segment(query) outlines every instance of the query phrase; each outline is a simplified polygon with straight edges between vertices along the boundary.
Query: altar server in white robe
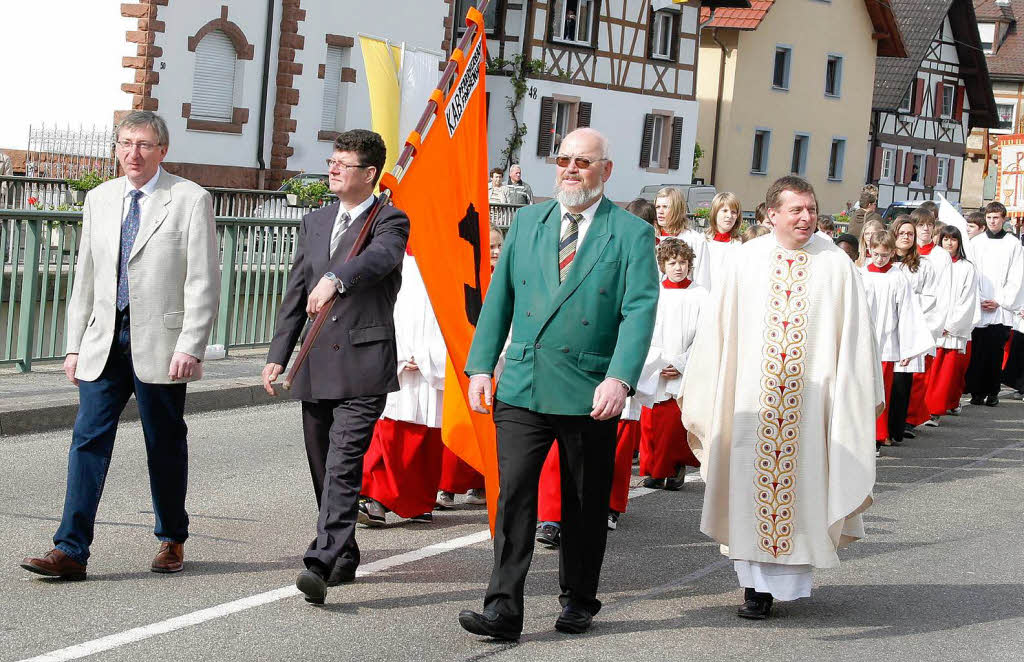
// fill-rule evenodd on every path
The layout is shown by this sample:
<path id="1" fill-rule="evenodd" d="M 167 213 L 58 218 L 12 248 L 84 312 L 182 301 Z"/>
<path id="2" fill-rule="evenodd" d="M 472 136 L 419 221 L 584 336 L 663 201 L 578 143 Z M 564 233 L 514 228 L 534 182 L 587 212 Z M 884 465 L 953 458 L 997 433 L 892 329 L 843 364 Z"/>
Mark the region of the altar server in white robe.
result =
<path id="1" fill-rule="evenodd" d="M 722 273 L 724 262 L 732 257 L 738 247 L 742 244 L 741 229 L 741 204 L 739 198 L 731 192 L 723 192 L 716 195 L 712 201 L 708 228 L 705 234 L 710 260 L 709 264 L 712 288 Z"/>
<path id="2" fill-rule="evenodd" d="M 388 394 L 384 411 L 375 428 L 372 440 L 364 459 L 363 482 L 358 516 L 361 523 L 371 526 L 384 524 L 387 511 L 418 522 L 431 522 L 441 472 L 443 445 L 441 436 L 442 408 L 446 358 L 446 347 L 414 257 L 406 254 L 403 264 L 403 282 L 397 297 L 394 316 L 398 364 L 399 391 Z"/>
<path id="3" fill-rule="evenodd" d="M 744 618 L 767 618 L 774 599 L 789 600 L 810 595 L 813 568 L 837 567 L 837 549 L 865 535 L 861 514 L 870 506 L 875 478 L 874 420 L 883 405 L 882 379 L 863 286 L 849 257 L 831 242 L 813 235 L 816 227 L 816 199 L 811 185 L 798 177 L 784 177 L 770 186 L 766 202 L 775 233 L 744 243 L 728 266 L 703 318 L 685 373 L 681 401 L 682 418 L 706 483 L 701 530 L 723 545 L 723 552 L 732 559 L 746 600 L 737 613 Z"/>
<path id="4" fill-rule="evenodd" d="M 876 420 L 876 447 L 901 444 L 910 392 L 911 374 L 906 372 L 908 366 L 936 346 L 908 277 L 909 271 L 900 268 L 904 264 L 892 262 L 896 249 L 896 241 L 891 233 L 873 234 L 869 239 L 870 261 L 862 267 L 862 276 L 885 385 L 886 407 Z M 894 374 L 897 369 L 902 369 L 902 373 Z M 899 378 L 905 378 L 900 385 Z"/>
<path id="5" fill-rule="evenodd" d="M 1004 229 L 1007 214 L 1005 206 L 998 202 L 992 202 L 985 207 L 987 230 L 971 239 L 970 246 L 979 277 L 980 319 L 972 334 L 972 355 L 967 377 L 967 389 L 972 395 L 971 404 L 978 405 L 997 406 L 1000 387 L 1003 351 L 1015 322 L 1015 314 L 1024 307 L 1022 288 L 1024 281 L 1024 250 L 1019 240 Z"/>
<path id="6" fill-rule="evenodd" d="M 659 190 L 655 201 L 657 242 L 668 237 L 678 237 L 693 249 L 695 257 L 690 276 L 692 282 L 706 289 L 711 289 L 710 253 L 703 234 L 691 228 L 685 199 L 678 189 L 667 187 Z"/>

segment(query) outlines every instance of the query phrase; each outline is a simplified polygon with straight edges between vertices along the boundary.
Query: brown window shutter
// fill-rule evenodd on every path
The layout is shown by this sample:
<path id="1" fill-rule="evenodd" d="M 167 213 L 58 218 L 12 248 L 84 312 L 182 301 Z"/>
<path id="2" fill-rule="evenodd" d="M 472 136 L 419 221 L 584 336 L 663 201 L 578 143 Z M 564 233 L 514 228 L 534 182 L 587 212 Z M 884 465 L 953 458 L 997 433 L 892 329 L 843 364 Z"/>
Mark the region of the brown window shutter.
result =
<path id="1" fill-rule="evenodd" d="M 650 155 L 653 138 L 653 133 L 655 117 L 652 113 L 645 114 L 639 162 L 640 168 L 646 168 L 650 167 Z"/>
<path id="2" fill-rule="evenodd" d="M 549 157 L 552 145 L 552 130 L 554 101 L 553 97 L 542 97 L 540 107 L 540 119 L 538 129 L 537 155 L 544 158 Z"/>
<path id="3" fill-rule="evenodd" d="M 915 82 L 915 87 L 913 109 L 913 114 L 918 116 L 922 114 L 924 107 L 925 80 L 918 78 Z"/>
<path id="4" fill-rule="evenodd" d="M 592 103 L 588 102 L 579 102 L 578 107 L 577 128 L 581 128 L 590 127 L 591 123 Z"/>
<path id="5" fill-rule="evenodd" d="M 672 26 L 672 39 L 670 51 L 672 62 L 679 62 L 679 54 L 680 40 L 679 36 L 681 31 L 681 13 L 677 13 L 673 15 Z"/>
<path id="6" fill-rule="evenodd" d="M 668 169 L 677 171 L 680 167 L 682 140 L 684 121 L 683 117 L 674 117 L 672 123 L 672 131 Z"/>
<path id="7" fill-rule="evenodd" d="M 874 151 L 872 171 L 872 181 L 877 182 L 880 180 L 883 155 L 884 150 L 881 146 L 876 146 Z"/>
<path id="8" fill-rule="evenodd" d="M 904 166 L 905 154 L 903 150 L 897 150 L 896 160 L 893 180 L 899 184 L 907 183 L 904 180 L 905 170 Z"/>
<path id="9" fill-rule="evenodd" d="M 653 8 L 649 8 L 646 35 L 646 58 L 651 59 L 653 55 L 654 37 L 655 37 L 654 30 L 654 25 L 655 13 Z"/>
<path id="10" fill-rule="evenodd" d="M 934 187 L 937 182 L 938 163 L 936 157 L 928 155 L 925 159 L 925 172 L 924 183 L 926 187 Z"/>
<path id="11" fill-rule="evenodd" d="M 958 123 L 962 120 L 965 98 L 965 87 L 959 84 L 956 89 L 956 95 L 953 110 L 953 117 Z"/>
<path id="12" fill-rule="evenodd" d="M 933 116 L 936 118 L 940 118 L 942 113 L 943 99 L 943 85 L 942 80 L 936 83 L 933 101 Z"/>

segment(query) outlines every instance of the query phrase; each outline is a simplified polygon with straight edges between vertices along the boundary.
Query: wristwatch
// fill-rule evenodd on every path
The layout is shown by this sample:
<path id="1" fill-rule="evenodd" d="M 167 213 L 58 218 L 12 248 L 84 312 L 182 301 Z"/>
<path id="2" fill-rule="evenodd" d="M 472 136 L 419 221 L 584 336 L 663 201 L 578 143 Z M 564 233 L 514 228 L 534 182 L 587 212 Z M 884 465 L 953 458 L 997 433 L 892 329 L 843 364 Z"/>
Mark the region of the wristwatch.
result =
<path id="1" fill-rule="evenodd" d="M 332 272 L 328 272 L 324 274 L 324 277 L 328 279 L 332 282 L 339 294 L 343 293 L 345 289 L 344 283 Z"/>

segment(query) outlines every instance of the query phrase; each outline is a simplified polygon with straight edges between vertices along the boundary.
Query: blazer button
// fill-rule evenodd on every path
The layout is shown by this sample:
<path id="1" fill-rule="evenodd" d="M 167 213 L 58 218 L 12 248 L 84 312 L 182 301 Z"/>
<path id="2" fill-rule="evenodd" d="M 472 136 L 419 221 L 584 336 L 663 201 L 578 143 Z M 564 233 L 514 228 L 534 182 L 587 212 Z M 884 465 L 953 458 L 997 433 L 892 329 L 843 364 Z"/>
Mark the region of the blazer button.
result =
<path id="1" fill-rule="evenodd" d="M 600 288 L 599 291 L 600 294 L 604 294 L 606 293 L 606 289 L 604 288 Z"/>
<path id="2" fill-rule="evenodd" d="M 534 346 L 535 349 L 541 349 L 541 343 L 536 343 Z"/>
<path id="3" fill-rule="evenodd" d="M 532 316 L 532 314 L 529 310 L 526 314 L 527 318 L 528 317 Z"/>
<path id="4" fill-rule="evenodd" d="M 526 280 L 522 280 L 522 284 L 525 285 L 526 285 Z"/>
<path id="5" fill-rule="evenodd" d="M 336 344 L 334 344 L 332 348 L 336 351 L 340 350 L 340 345 Z"/>
<path id="6" fill-rule="evenodd" d="M 589 325 L 589 321 L 585 319 L 583 320 L 582 321 L 582 325 L 585 326 Z"/>
<path id="7" fill-rule="evenodd" d="M 567 354 L 568 352 L 569 354 L 570 350 L 568 347 L 563 347 L 561 350 L 562 352 Z"/>
<path id="8" fill-rule="evenodd" d="M 337 322 L 338 319 L 337 316 L 332 316 L 331 319 L 332 322 Z"/>

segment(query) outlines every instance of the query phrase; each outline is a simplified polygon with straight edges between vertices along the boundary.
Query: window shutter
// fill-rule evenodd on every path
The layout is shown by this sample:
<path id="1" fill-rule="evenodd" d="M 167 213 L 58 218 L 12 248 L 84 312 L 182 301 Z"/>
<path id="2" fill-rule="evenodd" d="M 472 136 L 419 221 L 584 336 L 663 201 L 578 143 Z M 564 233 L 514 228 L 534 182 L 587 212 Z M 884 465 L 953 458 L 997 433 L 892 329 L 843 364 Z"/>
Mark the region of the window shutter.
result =
<path id="1" fill-rule="evenodd" d="M 674 13 L 672 20 L 672 31 L 670 53 L 671 59 L 674 63 L 679 61 L 679 54 L 680 40 L 679 36 L 681 31 L 681 13 Z"/>
<path id="2" fill-rule="evenodd" d="M 672 123 L 672 129 L 670 149 L 669 162 L 668 168 L 671 170 L 677 170 L 680 168 L 682 139 L 684 120 L 682 117 L 674 117 Z"/>
<path id="3" fill-rule="evenodd" d="M 934 111 L 933 116 L 936 118 L 940 118 L 942 114 L 943 98 L 943 85 L 942 81 L 938 81 L 935 87 L 935 91 L 933 101 L 933 109 Z"/>
<path id="4" fill-rule="evenodd" d="M 341 86 L 342 52 L 341 47 L 328 46 L 324 70 L 324 84 L 323 103 L 320 127 L 322 131 L 338 131 L 337 117 Z"/>
<path id="5" fill-rule="evenodd" d="M 925 170 L 924 185 L 928 187 L 933 187 L 937 184 L 938 166 L 938 159 L 934 156 L 926 156 L 925 161 Z"/>
<path id="6" fill-rule="evenodd" d="M 639 161 L 639 166 L 643 168 L 650 168 L 650 156 L 654 129 L 655 115 L 649 114 L 645 114 L 641 146 L 641 151 Z"/>
<path id="7" fill-rule="evenodd" d="M 656 38 L 655 29 L 655 13 L 653 8 L 649 8 L 649 14 L 646 35 L 646 58 L 650 59 L 653 57 L 655 36 Z"/>
<path id="8" fill-rule="evenodd" d="M 893 178 L 895 183 L 902 184 L 907 183 L 904 181 L 905 169 L 904 167 L 905 163 L 905 154 L 903 150 L 897 150 L 895 166 L 893 173 Z"/>
<path id="9" fill-rule="evenodd" d="M 553 97 L 542 97 L 540 107 L 540 118 L 538 132 L 537 155 L 541 157 L 549 157 L 552 145 L 552 130 L 554 101 Z"/>
<path id="10" fill-rule="evenodd" d="M 965 87 L 959 84 L 956 89 L 956 95 L 953 110 L 953 117 L 958 123 L 962 120 L 965 98 Z"/>
<path id="11" fill-rule="evenodd" d="M 913 114 L 918 116 L 922 114 L 924 107 L 925 80 L 918 78 L 915 82 L 915 87 L 913 107 Z"/>
<path id="12" fill-rule="evenodd" d="M 872 181 L 877 182 L 881 179 L 881 169 L 883 157 L 883 148 L 879 146 L 876 146 L 874 151 L 872 171 Z"/>
<path id="13" fill-rule="evenodd" d="M 232 121 L 234 94 L 234 84 L 236 61 L 236 52 L 233 44 L 223 31 L 217 30 L 206 35 L 195 48 L 195 61 L 190 118 L 198 120 L 228 122 Z"/>
<path id="14" fill-rule="evenodd" d="M 578 107 L 577 128 L 581 128 L 590 127 L 591 123 L 592 103 L 588 102 L 579 102 Z"/>

